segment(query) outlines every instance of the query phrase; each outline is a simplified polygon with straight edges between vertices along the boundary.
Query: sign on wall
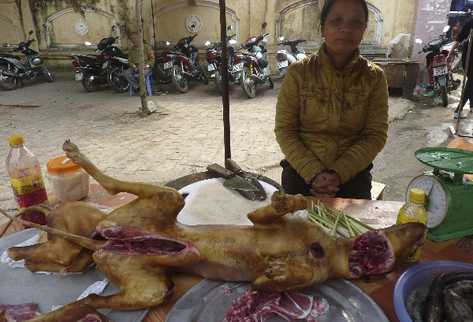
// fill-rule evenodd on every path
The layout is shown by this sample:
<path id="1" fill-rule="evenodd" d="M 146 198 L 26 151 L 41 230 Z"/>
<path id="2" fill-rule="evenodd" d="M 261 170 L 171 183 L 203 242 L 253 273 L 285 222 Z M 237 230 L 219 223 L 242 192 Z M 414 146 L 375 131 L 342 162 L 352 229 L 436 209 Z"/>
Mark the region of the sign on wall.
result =
<path id="1" fill-rule="evenodd" d="M 202 26 L 202 22 L 200 17 L 195 15 L 191 15 L 186 18 L 186 29 L 191 33 L 197 33 L 201 30 Z"/>
<path id="2" fill-rule="evenodd" d="M 86 23 L 86 22 L 81 19 L 75 24 L 74 29 L 76 33 L 82 36 L 85 36 L 88 32 L 88 27 Z"/>

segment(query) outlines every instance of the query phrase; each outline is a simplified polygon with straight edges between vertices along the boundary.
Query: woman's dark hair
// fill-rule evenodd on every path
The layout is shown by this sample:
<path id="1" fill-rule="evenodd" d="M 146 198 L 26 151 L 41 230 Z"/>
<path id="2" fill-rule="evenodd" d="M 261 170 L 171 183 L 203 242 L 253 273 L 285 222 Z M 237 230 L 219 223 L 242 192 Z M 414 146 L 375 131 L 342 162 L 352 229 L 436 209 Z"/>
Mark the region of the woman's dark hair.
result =
<path id="1" fill-rule="evenodd" d="M 323 29 L 326 20 L 328 15 L 329 15 L 330 11 L 337 0 L 326 0 L 322 9 L 321 14 L 321 28 Z M 365 14 L 365 21 L 367 24 L 369 15 L 368 6 L 366 0 L 358 0 L 362 6 Z"/>

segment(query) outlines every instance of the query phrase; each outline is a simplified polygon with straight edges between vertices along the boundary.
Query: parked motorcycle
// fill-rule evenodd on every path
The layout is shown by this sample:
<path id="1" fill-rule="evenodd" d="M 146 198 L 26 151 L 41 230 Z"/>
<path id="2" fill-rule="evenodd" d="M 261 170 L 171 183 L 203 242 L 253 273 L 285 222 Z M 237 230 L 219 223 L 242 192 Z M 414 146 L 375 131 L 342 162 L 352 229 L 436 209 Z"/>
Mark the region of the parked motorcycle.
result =
<path id="1" fill-rule="evenodd" d="M 278 50 L 276 56 L 277 64 L 280 76 L 284 77 L 290 64 L 292 64 L 298 61 L 305 59 L 306 55 L 304 49 L 297 46 L 307 40 L 300 39 L 289 41 L 285 41 L 285 37 L 280 37 L 278 45 L 282 46 L 282 48 Z M 290 47 L 290 51 L 289 52 L 285 49 L 286 45 Z"/>
<path id="2" fill-rule="evenodd" d="M 444 107 L 448 106 L 448 93 L 451 91 L 456 89 L 460 84 L 460 80 L 454 80 L 451 66 L 447 63 L 447 59 L 449 52 L 445 45 L 449 42 L 445 35 L 448 31 L 450 27 L 446 26 L 443 31 L 444 33 L 437 39 L 431 41 L 424 45 L 421 53 L 427 53 L 426 59 L 429 82 L 436 96 L 440 97 Z M 422 41 L 418 41 L 418 43 L 422 43 Z"/>
<path id="3" fill-rule="evenodd" d="M 45 79 L 48 82 L 53 82 L 55 78 L 54 76 L 44 64 L 44 62 L 38 52 L 30 48 L 31 44 L 36 40 L 32 36 L 34 31 L 30 31 L 27 38 L 24 42 L 20 42 L 14 50 L 14 51 L 21 52 L 25 57 L 21 59 L 13 55 L 6 55 L 0 56 L 0 88 L 7 90 L 12 90 L 22 86 L 24 80 L 35 80 L 41 77 Z"/>
<path id="4" fill-rule="evenodd" d="M 223 60 L 223 49 L 221 42 L 211 43 L 208 41 L 204 44 L 208 47 L 207 51 L 208 73 L 208 77 L 214 80 L 217 91 L 222 95 L 223 89 L 223 81 L 221 69 L 223 66 L 222 62 Z M 243 67 L 243 62 L 242 60 L 244 56 L 236 50 L 237 41 L 233 38 L 237 35 L 233 35 L 229 37 L 227 46 L 228 56 L 228 68 L 229 82 L 233 84 L 239 84 L 241 79 L 241 74 Z"/>
<path id="5" fill-rule="evenodd" d="M 75 81 L 81 81 L 85 90 L 89 92 L 98 90 L 100 87 L 109 86 L 118 92 L 124 92 L 128 90 L 128 81 L 121 75 L 123 71 L 129 67 L 127 57 L 118 47 L 114 45 L 118 37 L 108 37 L 102 39 L 97 45 L 97 49 L 100 53 L 96 55 L 72 55 L 73 60 L 72 63 L 75 69 Z M 85 46 L 91 46 L 91 42 L 86 42 Z"/>
<path id="6" fill-rule="evenodd" d="M 165 80 L 170 73 L 170 80 L 180 93 L 187 93 L 189 89 L 189 80 L 198 80 L 206 84 L 209 82 L 206 74 L 199 63 L 198 54 L 198 49 L 192 45 L 192 42 L 197 35 L 196 33 L 195 35 L 183 38 L 177 42 L 174 48 L 163 53 L 162 55 L 158 56 L 157 63 L 157 68 L 158 80 L 159 78 L 159 74 L 164 73 Z"/>
<path id="7" fill-rule="evenodd" d="M 241 86 L 248 98 L 254 98 L 256 95 L 256 88 L 258 84 L 263 84 L 268 83 L 270 88 L 275 87 L 270 76 L 266 45 L 269 35 L 270 34 L 266 33 L 257 37 L 253 37 L 247 40 L 241 47 L 249 52 L 244 53 L 242 58 L 243 64 L 243 68 L 241 74 Z"/>

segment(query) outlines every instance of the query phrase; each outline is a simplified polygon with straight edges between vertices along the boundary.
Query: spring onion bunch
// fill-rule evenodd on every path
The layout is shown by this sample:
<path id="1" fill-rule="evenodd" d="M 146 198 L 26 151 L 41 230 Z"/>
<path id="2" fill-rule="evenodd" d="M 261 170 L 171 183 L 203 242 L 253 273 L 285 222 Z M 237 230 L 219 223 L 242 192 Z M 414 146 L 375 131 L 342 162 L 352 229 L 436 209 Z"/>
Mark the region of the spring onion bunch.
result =
<path id="1" fill-rule="evenodd" d="M 373 229 L 372 227 L 346 214 L 339 210 L 328 208 L 320 202 L 318 200 L 316 204 L 315 202 L 309 210 L 308 208 L 309 219 L 323 227 L 331 236 L 349 238 L 355 237 L 368 231 Z"/>

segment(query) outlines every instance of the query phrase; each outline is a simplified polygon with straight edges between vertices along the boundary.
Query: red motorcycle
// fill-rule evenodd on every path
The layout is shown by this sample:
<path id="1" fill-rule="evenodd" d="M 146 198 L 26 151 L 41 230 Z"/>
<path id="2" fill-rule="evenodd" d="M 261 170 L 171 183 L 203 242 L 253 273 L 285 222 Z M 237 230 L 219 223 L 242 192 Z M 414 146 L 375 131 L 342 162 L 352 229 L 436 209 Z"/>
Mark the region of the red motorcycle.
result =
<path id="1" fill-rule="evenodd" d="M 458 80 L 454 80 L 451 65 L 446 61 L 451 47 L 448 40 L 445 35 L 448 30 L 448 25 L 444 30 L 444 34 L 441 35 L 440 38 L 432 40 L 423 47 L 422 52 L 427 53 L 426 58 L 429 84 L 435 95 L 441 98 L 442 104 L 444 107 L 448 107 L 448 92 L 457 89 L 461 82 Z"/>
<path id="2" fill-rule="evenodd" d="M 208 79 L 203 69 L 198 60 L 198 49 L 191 44 L 193 40 L 198 34 L 192 36 L 183 38 L 181 38 L 172 50 L 167 50 L 157 55 L 156 62 L 157 75 L 161 82 L 170 80 L 178 90 L 180 93 L 186 93 L 189 89 L 189 80 L 199 80 L 208 85 Z"/>

